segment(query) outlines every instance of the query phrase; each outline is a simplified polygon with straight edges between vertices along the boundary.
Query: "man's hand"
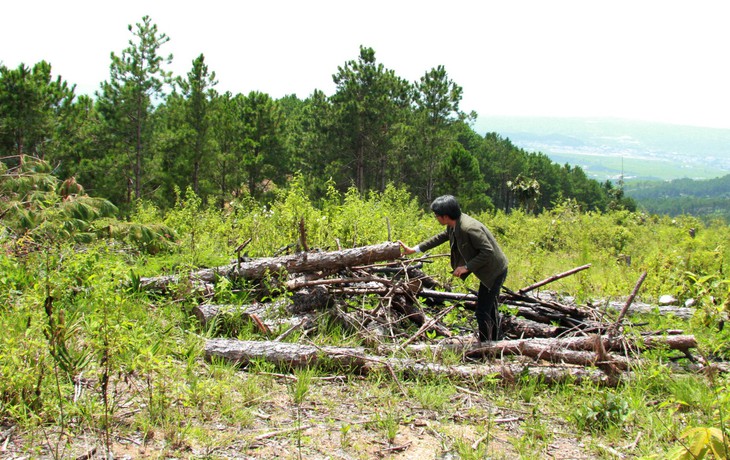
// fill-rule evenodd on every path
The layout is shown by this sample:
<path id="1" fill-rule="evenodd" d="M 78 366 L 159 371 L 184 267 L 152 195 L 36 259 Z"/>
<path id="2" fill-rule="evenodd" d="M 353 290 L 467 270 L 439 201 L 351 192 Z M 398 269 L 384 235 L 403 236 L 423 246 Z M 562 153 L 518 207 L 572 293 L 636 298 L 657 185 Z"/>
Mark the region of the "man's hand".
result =
<path id="1" fill-rule="evenodd" d="M 467 266 L 458 266 L 453 272 L 453 276 L 457 277 L 461 277 L 469 273 L 469 270 L 465 267 Z"/>
<path id="2" fill-rule="evenodd" d="M 407 255 L 408 255 L 412 254 L 416 252 L 413 248 L 406 246 L 403 242 L 399 240 L 398 242 L 400 245 L 403 253 Z"/>

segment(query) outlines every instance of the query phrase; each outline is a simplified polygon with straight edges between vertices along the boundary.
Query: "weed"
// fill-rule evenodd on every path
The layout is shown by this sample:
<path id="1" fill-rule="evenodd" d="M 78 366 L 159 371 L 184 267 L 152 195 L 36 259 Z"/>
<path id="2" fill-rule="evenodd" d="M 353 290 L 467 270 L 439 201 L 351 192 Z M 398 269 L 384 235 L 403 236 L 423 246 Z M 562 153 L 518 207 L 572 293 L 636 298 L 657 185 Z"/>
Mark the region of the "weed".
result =
<path id="1" fill-rule="evenodd" d="M 594 431 L 604 431 L 611 426 L 618 425 L 625 420 L 629 413 L 629 407 L 627 401 L 612 393 L 606 392 L 601 392 L 596 398 L 583 403 L 573 411 L 572 417 L 580 430 L 587 429 Z"/>
<path id="2" fill-rule="evenodd" d="M 349 434 L 352 428 L 352 425 L 348 424 L 343 424 L 340 428 L 340 444 L 343 449 L 350 446 L 350 439 Z"/>
<path id="3" fill-rule="evenodd" d="M 692 410 L 698 410 L 707 417 L 711 417 L 717 406 L 713 389 L 708 386 L 705 379 L 692 376 L 678 376 L 670 381 L 667 388 L 669 395 L 669 400 L 676 404 L 676 409 L 685 412 Z"/>
<path id="4" fill-rule="evenodd" d="M 309 393 L 314 372 L 311 368 L 307 367 L 305 368 L 295 370 L 294 375 L 295 378 L 290 382 L 288 388 L 296 409 L 297 432 L 296 432 L 298 455 L 301 460 L 302 456 L 302 445 L 301 418 L 302 406 L 308 393 Z"/>
<path id="5" fill-rule="evenodd" d="M 489 445 L 488 443 L 480 443 L 475 446 L 468 439 L 458 438 L 453 441 L 453 450 L 459 456 L 457 458 L 464 460 L 480 460 L 490 458 L 488 455 Z"/>
<path id="6" fill-rule="evenodd" d="M 393 444 L 398 433 L 400 425 L 400 416 L 391 408 L 376 413 L 374 421 L 374 426 L 384 434 L 388 443 Z"/>
<path id="7" fill-rule="evenodd" d="M 419 383 L 409 389 L 410 396 L 417 400 L 424 409 L 438 411 L 442 411 L 450 405 L 451 398 L 455 394 L 455 390 L 453 386 L 447 383 L 440 384 L 439 382 Z"/>

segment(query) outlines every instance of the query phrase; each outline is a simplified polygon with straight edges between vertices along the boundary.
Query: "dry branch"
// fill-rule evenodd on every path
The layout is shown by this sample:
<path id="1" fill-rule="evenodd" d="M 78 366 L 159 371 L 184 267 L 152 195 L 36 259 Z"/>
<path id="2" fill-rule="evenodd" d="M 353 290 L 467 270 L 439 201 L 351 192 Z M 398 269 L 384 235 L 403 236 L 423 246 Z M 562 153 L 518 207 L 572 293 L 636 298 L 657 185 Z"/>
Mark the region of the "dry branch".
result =
<path id="1" fill-rule="evenodd" d="M 429 323 L 430 325 L 425 331 L 434 331 L 439 335 L 445 337 L 450 337 L 452 334 L 448 328 L 436 321 L 432 321 L 432 318 L 424 312 L 422 308 L 416 304 L 407 301 L 402 297 L 393 300 L 392 308 L 400 312 L 416 324 L 420 326 Z"/>
<path id="2" fill-rule="evenodd" d="M 440 313 L 437 317 L 431 319 L 426 322 L 420 327 L 418 331 L 407 340 L 400 345 L 400 347 L 405 347 L 411 343 L 423 334 L 427 330 L 433 326 L 442 318 L 452 310 L 456 305 L 452 305 Z"/>
<path id="3" fill-rule="evenodd" d="M 582 266 L 581 266 L 559 274 L 554 275 L 548 278 L 521 289 L 518 291 L 520 294 L 524 294 L 533 290 L 539 287 L 546 285 L 559 279 L 564 278 L 571 275 L 591 267 L 591 264 L 587 264 Z"/>
<path id="4" fill-rule="evenodd" d="M 205 304 L 199 305 L 193 308 L 193 313 L 203 326 L 207 326 L 213 321 L 228 317 L 244 319 L 248 319 L 254 322 L 258 319 L 266 328 L 273 328 L 283 325 L 291 327 L 312 321 L 312 312 L 328 306 L 333 302 L 325 288 L 317 287 L 311 289 L 302 289 L 296 292 L 289 298 L 267 303 L 258 303 L 242 305 L 227 305 Z M 260 324 L 256 325 L 261 328 Z"/>
<path id="5" fill-rule="evenodd" d="M 616 321 L 610 330 L 610 335 L 612 336 L 618 333 L 623 319 L 628 310 L 637 294 L 647 275 L 647 271 L 644 271 L 637 282 L 632 292 L 626 302 L 624 306 L 621 310 L 619 315 Z"/>

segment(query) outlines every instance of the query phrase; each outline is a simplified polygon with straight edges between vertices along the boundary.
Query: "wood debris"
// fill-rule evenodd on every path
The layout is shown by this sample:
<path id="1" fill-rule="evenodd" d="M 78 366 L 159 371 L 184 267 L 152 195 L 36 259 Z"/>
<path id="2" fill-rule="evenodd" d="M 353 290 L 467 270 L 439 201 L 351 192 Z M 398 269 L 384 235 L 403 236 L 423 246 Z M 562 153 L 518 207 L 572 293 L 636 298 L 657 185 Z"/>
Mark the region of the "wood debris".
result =
<path id="1" fill-rule="evenodd" d="M 547 382 L 587 380 L 613 386 L 630 374 L 633 366 L 640 364 L 644 350 L 661 347 L 698 366 L 690 352 L 698 345 L 693 336 L 676 331 L 655 331 L 627 336 L 625 325 L 645 273 L 621 309 L 574 304 L 548 292 L 535 292 L 538 288 L 591 267 L 586 265 L 569 270 L 515 291 L 504 289 L 501 295 L 503 340 L 480 344 L 468 324 L 477 298 L 473 292 L 453 292 L 423 272 L 423 265 L 432 261 L 433 256 L 406 259 L 401 257 L 398 243 L 384 244 L 326 252 L 302 252 L 289 255 L 233 263 L 227 266 L 190 273 L 188 280 L 193 283 L 205 283 L 210 290 L 217 277 L 252 280 L 275 278 L 291 295 L 275 302 L 256 302 L 246 305 L 223 305 L 201 304 L 193 310 L 201 324 L 225 335 L 225 323 L 232 318 L 253 324 L 263 339 L 259 341 L 242 341 L 222 337 L 207 340 L 205 351 L 206 358 L 221 358 L 244 365 L 255 359 L 263 359 L 284 368 L 311 366 L 326 360 L 327 364 L 361 373 L 384 369 L 410 374 L 439 374 L 470 379 L 491 376 L 510 381 L 524 375 L 536 376 Z M 365 347 L 314 346 L 306 338 L 326 321 L 336 321 L 346 330 L 360 338 Z M 141 279 L 142 288 L 165 292 L 170 284 L 181 281 L 179 275 Z M 463 364 L 441 365 L 441 355 L 446 352 L 462 357 Z M 461 326 L 454 327 L 449 315 L 461 315 Z M 291 336 L 298 337 L 299 343 L 285 342 Z"/>

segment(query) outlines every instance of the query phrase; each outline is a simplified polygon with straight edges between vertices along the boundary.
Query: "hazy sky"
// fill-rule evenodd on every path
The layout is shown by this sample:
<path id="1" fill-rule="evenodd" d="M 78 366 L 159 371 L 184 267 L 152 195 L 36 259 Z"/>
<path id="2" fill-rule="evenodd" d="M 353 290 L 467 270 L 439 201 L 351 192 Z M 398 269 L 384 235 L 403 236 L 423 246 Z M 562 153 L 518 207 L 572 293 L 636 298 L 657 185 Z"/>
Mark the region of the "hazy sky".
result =
<path id="1" fill-rule="evenodd" d="M 6 2 L 0 22 L 0 63 L 11 68 L 44 60 L 51 62 L 54 74 L 77 86 L 77 93 L 92 94 L 109 75 L 110 52 L 120 53 L 134 36 L 126 29 L 147 14 L 170 39 L 160 52 L 175 55 L 170 69 L 179 76 L 190 70 L 193 59 L 203 52 L 209 69 L 216 72 L 219 92 L 247 93 L 256 89 L 277 98 L 291 93 L 305 99 L 315 88 L 333 94 L 332 74 L 347 61 L 357 59 L 360 45 L 374 48 L 377 61 L 409 81 L 415 81 L 432 68 L 443 64 L 450 78 L 465 89 L 461 108 L 485 116 L 604 116 L 730 128 L 730 4 L 725 1 L 585 0 L 415 1 L 405 0 L 335 1 L 313 0 L 208 1 L 196 2 L 159 0 L 91 1 L 27 0 Z"/>

